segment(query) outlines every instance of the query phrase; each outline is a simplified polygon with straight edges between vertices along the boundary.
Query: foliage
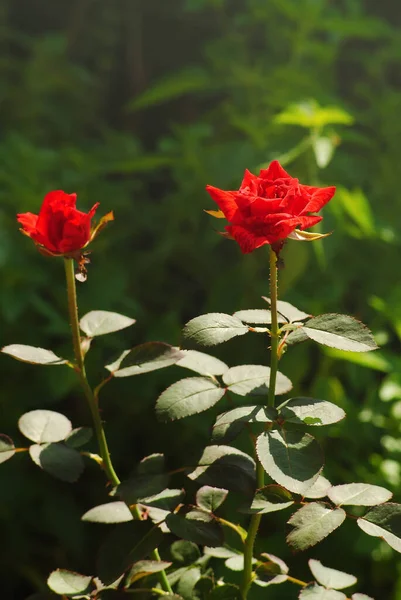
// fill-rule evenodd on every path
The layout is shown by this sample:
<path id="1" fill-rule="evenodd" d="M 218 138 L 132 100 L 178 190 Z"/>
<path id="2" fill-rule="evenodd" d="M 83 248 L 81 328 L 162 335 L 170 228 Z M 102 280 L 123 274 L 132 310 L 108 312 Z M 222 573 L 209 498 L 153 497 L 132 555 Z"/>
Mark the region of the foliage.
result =
<path id="1" fill-rule="evenodd" d="M 399 31 L 393 0 L 385 0 L 377 6 L 366 0 L 333 3 L 304 0 L 231 2 L 227 0 L 190 0 L 174 3 L 95 3 L 42 3 L 40 7 L 22 2 L 14 6 L 1 1 L 2 103 L 0 246 L 2 343 L 21 342 L 53 348 L 57 356 L 70 357 L 61 276 L 57 265 L 29 251 L 15 228 L 15 212 L 36 210 L 45 193 L 54 187 L 78 192 L 86 209 L 99 199 L 102 208 L 113 208 L 118 222 L 98 241 L 87 283 L 80 290 L 82 313 L 93 308 L 121 312 L 139 319 L 135 328 L 95 345 L 88 358 L 90 375 L 98 376 L 98 363 L 153 337 L 177 346 L 179 326 L 198 314 L 220 310 L 227 314 L 254 305 L 256 296 L 267 292 L 267 267 L 258 254 L 239 264 L 236 247 L 220 240 L 200 210 L 209 206 L 203 190 L 205 183 L 237 187 L 239 171 L 279 158 L 304 177 L 343 185 L 325 212 L 335 233 L 324 244 L 324 252 L 289 244 L 281 277 L 286 297 L 313 314 L 341 309 L 370 324 L 381 349 L 371 354 L 354 354 L 327 347 L 320 355 L 310 340 L 283 356 L 283 371 L 290 373 L 297 395 L 329 399 L 347 412 L 347 419 L 333 426 L 323 445 L 326 454 L 335 453 L 336 461 L 328 465 L 327 477 L 334 482 L 366 481 L 398 492 L 400 482 L 399 453 L 400 387 L 398 346 L 401 333 L 400 290 L 395 276 L 399 246 L 396 224 L 400 210 L 398 171 L 399 120 Z M 46 579 L 49 565 L 91 572 L 91 557 L 100 537 L 79 523 L 79 516 L 101 500 L 92 490 L 99 480 L 94 469 L 88 468 L 88 483 L 80 483 L 80 495 L 31 469 L 19 454 L 0 471 L 5 539 L 9 548 L 1 570 L 3 595 L 24 599 Z M 122 379 L 104 390 L 104 413 L 116 462 L 125 470 L 155 448 L 148 432 L 153 429 L 158 451 L 168 452 L 170 470 L 180 467 L 183 451 L 191 464 L 198 458 L 217 414 L 194 417 L 193 424 L 156 425 L 151 408 L 157 395 L 177 379 L 178 367 L 141 377 L 132 393 L 132 381 Z M 35 367 L 15 364 L 4 357 L 2 361 L 2 429 L 22 443 L 15 425 L 22 413 L 38 408 L 64 411 L 74 424 L 91 424 L 68 369 L 46 370 L 46 377 L 36 375 Z M 322 562 L 338 568 L 351 561 L 362 588 L 379 597 L 398 598 L 401 583 L 394 580 L 396 557 L 380 542 L 344 525 L 321 553 Z M 217 349 L 219 360 L 230 365 L 259 363 L 263 337 L 247 335 Z M 281 554 L 307 578 L 304 559 Z M 8 439 L 1 437 L 1 458 L 13 450 Z M 277 531 L 275 521 L 268 521 L 268 533 Z M 36 551 L 44 535 L 48 543 Z"/>

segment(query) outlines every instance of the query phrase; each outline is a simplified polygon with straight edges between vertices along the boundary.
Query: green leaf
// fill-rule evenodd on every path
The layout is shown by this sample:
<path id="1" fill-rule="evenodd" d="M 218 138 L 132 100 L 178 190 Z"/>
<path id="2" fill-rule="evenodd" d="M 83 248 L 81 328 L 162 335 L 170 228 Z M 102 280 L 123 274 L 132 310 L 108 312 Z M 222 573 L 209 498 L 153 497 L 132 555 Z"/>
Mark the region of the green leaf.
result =
<path id="1" fill-rule="evenodd" d="M 287 564 L 279 558 L 269 553 L 262 553 L 261 555 L 265 561 L 257 569 L 257 577 L 255 580 L 256 584 L 262 587 L 284 583 L 287 579 L 287 575 L 289 571 Z"/>
<path id="2" fill-rule="evenodd" d="M 138 375 L 170 366 L 178 362 L 183 356 L 181 351 L 163 342 L 146 342 L 128 351 L 124 351 L 118 360 L 104 367 L 112 373 L 114 377 L 125 377 Z"/>
<path id="3" fill-rule="evenodd" d="M 370 506 L 378 505 L 388 501 L 393 495 L 389 490 L 379 486 L 361 483 L 353 483 L 330 487 L 328 494 L 328 496 L 333 503 L 337 505 Z"/>
<path id="4" fill-rule="evenodd" d="M 224 584 L 214 588 L 210 594 L 208 600 L 241 600 L 241 596 L 240 591 L 238 587 L 232 584 Z"/>
<path id="5" fill-rule="evenodd" d="M 165 533 L 169 532 L 168 528 L 164 522 L 168 514 L 180 504 L 185 494 L 184 490 L 180 489 L 166 489 L 158 494 L 141 499 L 141 503 L 146 509 L 147 514 L 154 524 L 158 524 L 163 532 Z"/>
<path id="6" fill-rule="evenodd" d="M 289 399 L 278 407 L 278 412 L 283 419 L 288 422 L 307 425 L 316 425 L 320 426 L 335 423 L 343 419 L 346 415 L 344 411 L 336 405 L 328 401 L 304 397 L 298 397 Z"/>
<path id="7" fill-rule="evenodd" d="M 201 572 L 198 566 L 192 566 L 184 571 L 184 572 L 178 581 L 177 590 L 184 600 L 194 600 L 195 588 L 196 583 L 200 580 L 201 576 Z"/>
<path id="8" fill-rule="evenodd" d="M 51 590 L 60 595 L 73 596 L 77 594 L 82 594 L 90 592 L 92 577 L 90 576 L 86 576 L 73 572 L 61 569 L 57 569 L 51 573 L 47 581 L 47 585 Z"/>
<path id="9" fill-rule="evenodd" d="M 92 428 L 86 427 L 78 427 L 80 428 L 73 429 L 70 434 L 66 437 L 64 441 L 69 447 L 76 448 L 80 447 L 84 445 L 89 442 L 93 435 L 93 431 Z"/>
<path id="10" fill-rule="evenodd" d="M 202 345 L 210 346 L 219 344 L 229 340 L 234 337 L 243 335 L 247 333 L 249 328 L 242 323 L 237 317 L 222 313 L 210 313 L 193 318 L 184 326 L 183 334 L 184 338 Z"/>
<path id="11" fill-rule="evenodd" d="M 258 490 L 257 491 L 248 510 L 241 510 L 241 512 L 245 512 L 253 514 L 263 514 L 283 510 L 294 504 L 292 496 L 290 492 L 280 486 L 272 484 L 273 485 L 268 485 Z"/>
<path id="12" fill-rule="evenodd" d="M 185 494 L 185 491 L 182 489 L 171 489 L 167 488 L 157 494 L 143 498 L 141 503 L 147 507 L 153 507 L 158 508 L 169 511 L 174 509 L 181 501 Z"/>
<path id="13" fill-rule="evenodd" d="M 208 600 L 210 591 L 214 588 L 214 575 L 212 579 L 212 576 L 204 575 L 199 578 L 194 587 L 193 592 L 193 596 L 190 600 Z"/>
<path id="14" fill-rule="evenodd" d="M 166 519 L 166 524 L 173 533 L 182 539 L 190 541 L 196 544 L 212 546 L 220 546 L 223 542 L 223 532 L 219 523 L 209 514 L 195 509 L 188 512 L 183 508 L 177 513 L 170 513 Z"/>
<path id="15" fill-rule="evenodd" d="M 18 426 L 22 434 L 30 440 L 40 444 L 50 442 L 56 442 L 64 440 L 72 431 L 72 426 L 70 420 L 62 414 L 47 410 L 33 410 L 22 415 L 18 422 Z"/>
<path id="16" fill-rule="evenodd" d="M 202 412 L 215 405 L 222 397 L 225 393 L 225 389 L 220 387 L 209 378 L 201 377 L 194 377 L 190 378 L 186 378 L 174 383 L 163 392 L 159 397 L 156 404 L 156 413 L 159 420 L 166 421 L 184 418 Z"/>
<path id="17" fill-rule="evenodd" d="M 242 310 L 235 312 L 233 316 L 239 319 L 243 322 L 249 324 L 271 324 L 271 314 L 270 310 L 264 309 L 249 309 L 247 310 Z"/>
<path id="18" fill-rule="evenodd" d="M 186 566 L 196 562 L 201 556 L 198 546 L 194 543 L 186 540 L 177 540 L 171 545 L 170 549 L 171 555 L 175 563 Z"/>
<path id="19" fill-rule="evenodd" d="M 82 331 L 89 337 L 93 337 L 112 333 L 128 327 L 134 324 L 136 320 L 114 312 L 98 310 L 91 311 L 82 317 L 79 324 Z"/>
<path id="20" fill-rule="evenodd" d="M 184 69 L 178 73 L 174 73 L 155 83 L 128 104 L 128 109 L 133 110 L 137 110 L 172 100 L 185 94 L 201 91 L 210 87 L 210 77 L 208 72 L 198 67 L 193 67 Z"/>
<path id="21" fill-rule="evenodd" d="M 271 407 L 256 405 L 251 406 L 239 407 L 226 412 L 218 416 L 213 427 L 212 436 L 213 441 L 220 443 L 225 442 L 229 442 L 237 437 L 248 423 L 260 423 L 273 422 L 277 417 L 277 411 Z"/>
<path id="22" fill-rule="evenodd" d="M 11 438 L 10 438 L 4 434 L 0 434 L 0 464 L 8 460 L 14 456 L 15 452 L 15 447 L 13 442 Z"/>
<path id="23" fill-rule="evenodd" d="M 132 567 L 127 577 L 126 586 L 130 586 L 135 582 L 145 577 L 154 573 L 157 573 L 166 569 L 172 564 L 171 562 L 151 560 L 142 560 L 135 563 Z"/>
<path id="24" fill-rule="evenodd" d="M 225 500 L 228 494 L 228 490 L 222 488 L 218 488 L 209 486 L 203 486 L 197 491 L 196 498 L 196 502 L 198 506 L 202 509 L 213 513 L 218 509 Z"/>
<path id="25" fill-rule="evenodd" d="M 162 492 L 168 483 L 169 477 L 165 470 L 165 463 L 163 454 L 152 454 L 142 460 L 139 464 L 134 475 L 131 476 L 128 480 L 124 481 L 117 487 L 117 491 L 120 496 L 128 505 L 135 504 L 149 497 Z"/>
<path id="26" fill-rule="evenodd" d="M 262 365 L 240 365 L 230 368 L 223 376 L 223 381 L 228 387 L 229 391 L 242 396 L 251 395 L 267 395 L 270 378 L 270 368 Z M 287 377 L 280 373 L 277 373 L 276 387 L 275 390 L 276 394 L 284 394 L 288 392 L 292 389 L 292 383 Z"/>
<path id="27" fill-rule="evenodd" d="M 180 350 L 184 357 L 177 362 L 175 365 L 186 368 L 206 376 L 217 376 L 221 375 L 228 370 L 229 367 L 222 361 L 210 355 L 194 350 Z"/>
<path id="28" fill-rule="evenodd" d="M 391 503 L 386 503 L 374 507 L 365 514 L 363 518 L 359 518 L 357 521 L 358 526 L 366 533 L 374 537 L 380 537 L 390 545 L 396 552 L 401 552 L 401 504 Z"/>
<path id="29" fill-rule="evenodd" d="M 12 344 L 2 348 L 1 352 L 9 355 L 18 360 L 32 364 L 51 365 L 59 365 L 66 364 L 68 361 L 59 357 L 51 351 L 46 349 L 26 345 L 16 344 Z"/>
<path id="30" fill-rule="evenodd" d="M 224 546 L 222 547 L 210 547 L 204 546 L 204 554 L 212 557 L 225 560 L 234 557 L 238 556 L 239 552 Z"/>
<path id="31" fill-rule="evenodd" d="M 331 488 L 331 484 L 326 478 L 320 475 L 317 479 L 308 490 L 303 493 L 304 498 L 316 499 L 325 497 L 328 493 L 329 489 Z"/>
<path id="32" fill-rule="evenodd" d="M 323 467 L 323 459 L 322 452 L 318 443 L 310 434 L 298 431 L 275 430 L 262 433 L 258 438 L 256 448 L 259 459 L 263 467 L 273 480 L 293 492 L 301 494 L 307 491 L 318 477 Z"/>
<path id="33" fill-rule="evenodd" d="M 125 572 L 130 568 L 132 564 L 148 556 L 159 544 L 163 536 L 163 534 L 160 529 L 149 521 L 140 521 L 136 520 L 131 522 L 117 525 L 102 544 L 99 551 L 97 561 L 97 573 L 102 582 L 106 585 L 109 585 L 115 581 Z"/>
<path id="34" fill-rule="evenodd" d="M 345 511 L 340 508 L 331 509 L 320 502 L 307 504 L 292 515 L 288 523 L 294 527 L 287 537 L 287 541 L 291 547 L 297 551 L 306 549 L 317 544 L 325 538 L 342 524 L 346 517 Z"/>
<path id="35" fill-rule="evenodd" d="M 289 105 L 286 109 L 277 115 L 274 120 L 277 124 L 296 125 L 309 129 L 320 129 L 328 125 L 333 125 L 337 124 L 346 125 L 351 125 L 353 122 L 353 118 L 349 113 L 337 106 L 332 106 L 322 107 L 314 100 L 309 100 L 298 103 Z"/>
<path id="36" fill-rule="evenodd" d="M 113 524 L 127 522 L 133 520 L 133 517 L 128 507 L 124 502 L 118 501 L 96 506 L 85 513 L 81 518 L 82 521 Z"/>
<path id="37" fill-rule="evenodd" d="M 223 445 L 213 445 L 206 447 L 199 461 L 197 468 L 187 475 L 189 478 L 203 484 L 212 486 L 217 485 L 221 486 L 229 490 L 253 494 L 255 483 L 255 461 L 245 453 L 232 447 Z"/>
<path id="38" fill-rule="evenodd" d="M 310 318 L 311 315 L 302 311 L 295 307 L 291 304 L 285 301 L 280 301 L 280 299 L 277 303 L 277 308 L 278 312 L 287 322 L 292 323 L 302 321 L 306 319 Z M 271 304 L 270 298 L 263 296 L 261 297 L 269 304 Z"/>
<path id="39" fill-rule="evenodd" d="M 30 446 L 29 453 L 34 463 L 41 468 L 53 476 L 64 481 L 71 483 L 75 482 L 83 472 L 84 464 L 81 455 L 74 449 L 59 443 L 47 443 L 49 444 L 39 445 L 35 444 Z"/>
<path id="40" fill-rule="evenodd" d="M 315 583 L 313 583 L 302 589 L 299 596 L 299 600 L 347 600 L 347 597 L 341 592 L 335 590 L 331 590 L 321 586 Z"/>
<path id="41" fill-rule="evenodd" d="M 357 583 L 357 578 L 353 575 L 336 570 L 325 566 L 319 561 L 311 558 L 308 563 L 311 571 L 314 577 L 318 583 L 328 588 L 339 590 L 349 587 Z"/>
<path id="42" fill-rule="evenodd" d="M 333 314 L 327 314 L 312 318 L 306 322 L 302 330 L 302 334 L 319 343 L 334 348 L 341 350 L 357 352 L 364 352 L 377 349 L 377 345 L 369 329 L 363 324 L 352 317 L 347 315 Z M 299 332 L 295 331 L 288 336 L 287 343 L 291 343 L 291 338 Z"/>

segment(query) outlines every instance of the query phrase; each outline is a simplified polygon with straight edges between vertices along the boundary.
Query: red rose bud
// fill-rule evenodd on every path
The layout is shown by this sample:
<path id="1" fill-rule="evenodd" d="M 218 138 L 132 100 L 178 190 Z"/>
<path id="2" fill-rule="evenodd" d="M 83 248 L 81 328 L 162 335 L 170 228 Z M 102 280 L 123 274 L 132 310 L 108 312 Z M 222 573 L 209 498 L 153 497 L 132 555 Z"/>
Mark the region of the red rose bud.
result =
<path id="1" fill-rule="evenodd" d="M 261 170 L 259 176 L 254 175 L 246 170 L 242 183 L 238 191 L 225 191 L 208 185 L 206 189 L 219 208 L 219 211 L 206 211 L 218 218 L 226 218 L 229 223 L 225 228 L 227 233 L 222 234 L 237 241 L 243 253 L 249 253 L 263 245 L 268 244 L 278 247 L 289 237 L 300 240 L 310 240 L 325 237 L 318 234 L 304 234 L 296 228 L 303 230 L 316 224 L 322 220 L 322 216 L 308 215 L 319 211 L 333 196 L 335 192 L 335 187 L 320 188 L 300 184 L 298 179 L 292 177 L 283 169 L 278 161 L 273 161 L 267 169 Z"/>
<path id="2" fill-rule="evenodd" d="M 76 209 L 76 194 L 67 194 L 60 190 L 49 192 L 45 197 L 39 215 L 29 213 L 17 214 L 17 220 L 22 226 L 22 232 L 33 239 L 36 243 L 52 254 L 70 254 L 82 249 L 92 239 L 91 226 L 91 220 L 99 204 L 97 202 L 87 214 Z"/>

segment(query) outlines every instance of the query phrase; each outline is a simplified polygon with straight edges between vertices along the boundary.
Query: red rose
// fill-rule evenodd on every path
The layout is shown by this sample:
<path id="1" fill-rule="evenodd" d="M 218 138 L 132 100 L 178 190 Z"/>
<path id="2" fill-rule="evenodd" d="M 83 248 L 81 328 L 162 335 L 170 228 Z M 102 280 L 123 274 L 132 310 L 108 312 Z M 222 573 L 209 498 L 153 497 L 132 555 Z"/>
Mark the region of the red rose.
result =
<path id="1" fill-rule="evenodd" d="M 335 192 L 335 187 L 320 188 L 300 184 L 298 179 L 291 177 L 281 166 L 278 161 L 273 161 L 266 170 L 261 170 L 259 176 L 254 175 L 246 170 L 240 189 L 236 191 L 225 191 L 208 185 L 206 189 L 214 201 L 218 204 L 220 211 L 210 213 L 220 218 L 225 217 L 229 223 L 225 228 L 229 236 L 236 240 L 243 253 L 248 253 L 265 244 L 279 245 L 288 237 L 297 237 L 296 227 L 303 230 L 314 225 L 323 219 L 319 216 L 310 216 L 309 213 L 318 212 L 333 196 Z"/>
<path id="2" fill-rule="evenodd" d="M 87 214 L 76 209 L 76 194 L 67 194 L 60 190 L 49 192 L 45 197 L 38 216 L 31 213 L 17 214 L 17 220 L 22 226 L 22 231 L 37 243 L 52 253 L 61 254 L 67 254 L 75 252 L 83 248 L 91 240 L 91 220 L 99 204 L 97 202 Z"/>

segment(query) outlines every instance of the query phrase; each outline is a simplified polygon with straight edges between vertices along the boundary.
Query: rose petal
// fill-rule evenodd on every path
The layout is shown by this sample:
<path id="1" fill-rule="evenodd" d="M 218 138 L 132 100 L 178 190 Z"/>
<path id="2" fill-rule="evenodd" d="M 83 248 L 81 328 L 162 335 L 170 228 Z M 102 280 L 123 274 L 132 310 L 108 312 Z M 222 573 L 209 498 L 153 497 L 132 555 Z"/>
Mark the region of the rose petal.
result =
<path id="1" fill-rule="evenodd" d="M 237 192 L 229 191 L 225 191 L 214 187 L 207 184 L 206 189 L 209 194 L 219 207 L 225 215 L 228 221 L 232 220 L 238 210 L 238 207 L 235 201 L 235 196 Z"/>
<path id="2" fill-rule="evenodd" d="M 301 188 L 312 195 L 310 199 L 303 212 L 319 212 L 323 206 L 329 202 L 334 195 L 336 190 L 335 186 L 332 186 L 324 188 L 319 188 L 310 186 L 306 186 L 302 185 Z"/>
<path id="3" fill-rule="evenodd" d="M 259 177 L 263 179 L 274 180 L 282 178 L 288 178 L 293 179 L 283 168 L 277 160 L 271 162 L 268 168 L 260 171 Z"/>

